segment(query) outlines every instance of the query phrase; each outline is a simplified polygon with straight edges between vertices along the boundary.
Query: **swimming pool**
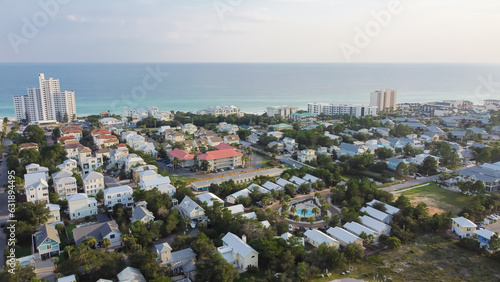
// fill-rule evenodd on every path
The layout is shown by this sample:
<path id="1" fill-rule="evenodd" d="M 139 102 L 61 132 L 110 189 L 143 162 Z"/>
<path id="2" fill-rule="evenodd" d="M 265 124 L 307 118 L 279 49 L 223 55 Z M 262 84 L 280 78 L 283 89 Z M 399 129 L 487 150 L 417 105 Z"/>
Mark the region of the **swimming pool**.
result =
<path id="1" fill-rule="evenodd" d="M 299 209 L 296 211 L 296 215 L 297 214 L 301 216 L 307 216 L 306 217 L 314 215 L 313 214 L 313 212 L 309 209 Z M 306 210 L 307 212 L 306 211 L 305 215 L 302 212 L 302 210 Z"/>
<path id="2" fill-rule="evenodd" d="M 29 265 L 30 263 L 30 261 L 24 261 L 20 263 L 20 266 Z"/>

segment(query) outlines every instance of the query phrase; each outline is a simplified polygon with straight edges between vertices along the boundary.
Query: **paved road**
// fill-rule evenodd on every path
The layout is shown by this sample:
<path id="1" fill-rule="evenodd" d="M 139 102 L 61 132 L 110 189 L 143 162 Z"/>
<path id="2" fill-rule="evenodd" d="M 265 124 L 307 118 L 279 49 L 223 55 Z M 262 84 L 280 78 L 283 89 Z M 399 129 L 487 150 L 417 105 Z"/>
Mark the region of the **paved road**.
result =
<path id="1" fill-rule="evenodd" d="M 394 185 L 388 187 L 380 188 L 380 190 L 391 191 L 392 191 L 408 187 L 420 184 L 427 182 L 433 181 L 439 178 L 439 175 L 433 175 L 435 176 L 424 177 L 416 179 L 411 180 L 404 183 L 402 183 Z"/>
<path id="2" fill-rule="evenodd" d="M 9 195 L 5 193 L 4 185 L 8 183 L 8 179 L 7 166 L 6 158 L 2 157 L 2 163 L 0 167 L 0 222 L 6 222 L 8 218 L 8 212 L 7 207 L 8 201 L 7 197 Z M 6 246 L 6 235 L 2 230 L 0 233 L 0 253 L 3 254 Z M 5 148 L 3 153 L 7 152 L 9 146 L 13 143 L 11 140 L 5 139 Z M 4 270 L 4 263 L 5 263 L 3 255 L 1 255 L 0 258 L 0 269 Z"/>

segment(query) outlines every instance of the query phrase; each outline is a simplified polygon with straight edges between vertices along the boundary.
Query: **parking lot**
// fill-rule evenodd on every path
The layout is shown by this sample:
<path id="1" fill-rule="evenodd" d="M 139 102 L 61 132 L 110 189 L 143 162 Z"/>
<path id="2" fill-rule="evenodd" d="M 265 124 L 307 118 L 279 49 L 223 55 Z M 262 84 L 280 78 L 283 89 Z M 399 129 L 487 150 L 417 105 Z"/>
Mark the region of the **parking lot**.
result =
<path id="1" fill-rule="evenodd" d="M 485 228 L 494 232 L 496 232 L 500 233 L 500 220 L 496 222 L 485 226 Z"/>

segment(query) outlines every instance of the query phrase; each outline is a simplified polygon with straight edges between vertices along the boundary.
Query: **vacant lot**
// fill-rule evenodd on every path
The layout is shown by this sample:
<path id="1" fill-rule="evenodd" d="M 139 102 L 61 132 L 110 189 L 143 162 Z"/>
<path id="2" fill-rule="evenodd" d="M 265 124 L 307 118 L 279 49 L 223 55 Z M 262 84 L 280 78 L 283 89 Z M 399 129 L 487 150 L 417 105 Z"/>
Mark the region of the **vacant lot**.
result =
<path id="1" fill-rule="evenodd" d="M 319 279 L 316 281 L 329 281 L 335 278 L 344 278 L 348 277 L 366 280 L 389 281 L 498 281 L 500 278 L 500 273 L 499 262 L 470 251 L 461 248 L 456 245 L 455 241 L 440 235 L 433 234 L 420 237 L 416 241 L 402 246 L 398 251 L 389 251 L 368 259 L 368 261 L 351 264 L 352 273 L 348 275 L 341 275 L 342 270 L 332 272 L 333 276 L 328 279 Z"/>
<path id="2" fill-rule="evenodd" d="M 428 184 L 420 187 L 413 189 L 406 188 L 399 191 L 394 191 L 395 198 L 402 194 L 408 197 L 413 205 L 422 202 L 427 203 L 430 215 L 437 213 L 450 212 L 450 211 L 456 214 L 462 210 L 466 206 L 470 203 L 472 197 L 441 188 L 436 184 L 430 181 Z"/>

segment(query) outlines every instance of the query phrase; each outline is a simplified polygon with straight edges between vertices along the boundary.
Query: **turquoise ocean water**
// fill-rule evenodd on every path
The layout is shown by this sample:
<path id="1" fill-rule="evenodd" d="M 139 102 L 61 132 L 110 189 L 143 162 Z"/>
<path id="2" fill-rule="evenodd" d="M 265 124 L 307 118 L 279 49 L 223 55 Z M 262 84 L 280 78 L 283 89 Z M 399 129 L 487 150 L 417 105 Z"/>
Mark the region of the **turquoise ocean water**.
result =
<path id="1" fill-rule="evenodd" d="M 398 102 L 423 102 L 450 99 L 468 99 L 478 104 L 484 99 L 500 99 L 500 65 L 496 64 L 329 64 L 301 63 L 279 64 L 251 63 L 101 63 L 0 63 L 0 116 L 14 116 L 12 96 L 26 94 L 26 88 L 38 86 L 38 73 L 44 72 L 46 77 L 60 78 L 61 90 L 75 90 L 78 116 L 109 110 L 118 114 L 122 112 L 124 106 L 135 107 L 157 106 L 162 110 L 196 111 L 215 105 L 235 105 L 245 112 L 263 112 L 268 105 L 292 105 L 306 110 L 308 102 L 352 103 L 369 104 L 369 93 L 374 90 L 389 88 L 398 89 Z M 149 70 L 158 70 L 169 75 L 160 75 L 159 79 L 149 78 Z"/>

